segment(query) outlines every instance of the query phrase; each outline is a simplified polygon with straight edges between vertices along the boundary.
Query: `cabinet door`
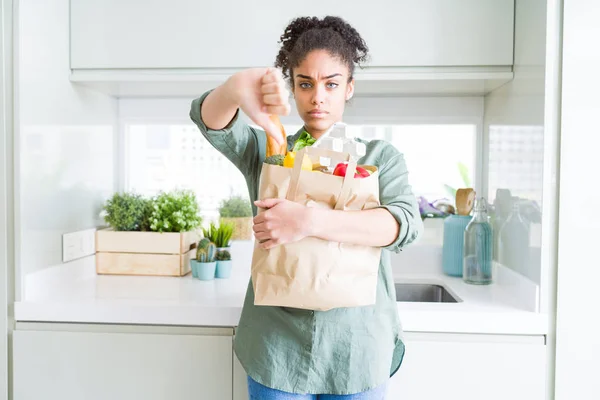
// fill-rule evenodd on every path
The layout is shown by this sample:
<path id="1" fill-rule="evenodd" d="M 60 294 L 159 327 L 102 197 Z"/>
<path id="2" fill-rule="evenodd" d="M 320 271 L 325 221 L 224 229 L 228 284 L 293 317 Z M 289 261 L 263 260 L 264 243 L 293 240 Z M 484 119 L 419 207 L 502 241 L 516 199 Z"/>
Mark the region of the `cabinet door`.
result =
<path id="1" fill-rule="evenodd" d="M 389 400 L 414 400 L 439 398 L 469 400 L 545 400 L 545 372 L 546 348 L 542 337 L 527 340 L 510 336 L 480 335 L 424 334 L 407 334 L 405 359 L 401 367 L 390 383 Z"/>
<path id="2" fill-rule="evenodd" d="M 235 354 L 233 354 L 233 400 L 248 400 L 248 396 L 247 375 L 240 362 Z"/>
<path id="3" fill-rule="evenodd" d="M 389 67 L 406 66 L 476 66 L 512 65 L 514 12 L 514 0 L 378 0 L 369 2 L 349 0 L 342 6 L 336 2 L 324 2 L 320 0 L 306 0 L 302 2 L 282 2 L 278 0 L 264 0 L 260 2 L 237 0 L 211 3 L 189 0 L 165 0 L 148 2 L 143 0 L 71 0 L 70 14 L 71 68 L 76 69 L 150 68 L 239 68 L 273 65 L 279 46 L 278 40 L 288 22 L 297 16 L 314 15 L 339 15 L 353 24 L 366 41 L 371 51 L 371 66 Z"/>
<path id="4" fill-rule="evenodd" d="M 13 351 L 14 369 L 14 400 L 40 399 L 49 400 L 128 400 L 132 399 L 163 400 L 232 399 L 232 345 L 231 336 L 212 336 L 151 334 L 45 331 L 15 331 Z"/>

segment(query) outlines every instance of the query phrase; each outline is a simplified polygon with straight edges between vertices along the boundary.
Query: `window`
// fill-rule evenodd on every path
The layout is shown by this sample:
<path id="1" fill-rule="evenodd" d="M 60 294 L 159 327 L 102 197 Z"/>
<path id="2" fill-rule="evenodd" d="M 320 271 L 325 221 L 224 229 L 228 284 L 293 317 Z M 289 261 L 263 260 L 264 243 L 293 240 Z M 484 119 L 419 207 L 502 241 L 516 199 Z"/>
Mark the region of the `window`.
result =
<path id="1" fill-rule="evenodd" d="M 476 124 L 397 124 L 395 125 L 378 125 L 350 126 L 356 136 L 369 140 L 382 139 L 391 142 L 404 156 L 409 172 L 409 181 L 416 196 L 423 196 L 430 201 L 441 198 L 452 198 L 451 188 L 470 187 L 474 184 L 474 175 L 476 159 Z"/>
<path id="2" fill-rule="evenodd" d="M 191 189 L 195 192 L 204 218 L 211 220 L 218 218 L 218 208 L 221 200 L 232 195 L 248 196 L 246 183 L 240 171 L 210 145 L 193 124 L 136 123 L 125 124 L 125 189 L 151 196 L 161 190 L 171 190 L 177 188 Z M 476 126 L 472 124 L 397 124 L 393 125 L 349 125 L 354 134 L 367 140 L 382 139 L 389 141 L 403 153 L 409 170 L 409 180 L 416 196 L 423 196 L 431 201 L 441 198 L 452 198 L 449 189 L 472 185 L 474 179 L 476 144 Z M 299 129 L 301 125 L 287 125 L 286 132 L 291 135 Z"/>
<path id="3" fill-rule="evenodd" d="M 544 133 L 542 126 L 526 126 L 490 125 L 489 130 L 489 198 L 495 198 L 496 190 L 509 187 L 512 195 L 536 201 L 540 205 L 542 200 L 543 178 Z"/>
<path id="4" fill-rule="evenodd" d="M 232 195 L 248 196 L 246 184 L 242 174 L 232 163 L 214 149 L 199 132 L 195 125 L 160 125 L 132 124 L 126 126 L 126 171 L 125 188 L 146 195 L 153 195 L 162 190 L 166 191 L 178 188 L 193 190 L 196 194 L 203 217 L 212 221 L 218 217 L 218 208 L 221 200 Z"/>

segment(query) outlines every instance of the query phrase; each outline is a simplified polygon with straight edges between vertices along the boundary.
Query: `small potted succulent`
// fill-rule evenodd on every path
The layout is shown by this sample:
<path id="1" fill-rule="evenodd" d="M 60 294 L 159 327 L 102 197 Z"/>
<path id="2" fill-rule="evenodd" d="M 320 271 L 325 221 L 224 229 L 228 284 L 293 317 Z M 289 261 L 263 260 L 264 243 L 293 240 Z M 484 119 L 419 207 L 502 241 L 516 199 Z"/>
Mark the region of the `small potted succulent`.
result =
<path id="1" fill-rule="evenodd" d="M 198 242 L 195 259 L 190 260 L 193 277 L 202 280 L 210 280 L 214 279 L 216 270 L 216 245 L 206 238 L 203 238 Z"/>
<path id="2" fill-rule="evenodd" d="M 217 252 L 224 250 L 230 250 L 231 243 L 231 239 L 233 234 L 234 226 L 230 223 L 222 222 L 217 226 L 213 221 L 208 228 L 203 230 L 204 237 L 207 238 L 217 246 Z"/>
<path id="3" fill-rule="evenodd" d="M 252 225 L 252 210 L 250 201 L 242 196 L 233 196 L 222 201 L 219 208 L 219 212 L 221 223 L 230 223 L 234 225 L 232 240 L 252 240 L 253 236 Z"/>
<path id="4" fill-rule="evenodd" d="M 217 252 L 216 258 L 217 262 L 216 269 L 216 278 L 229 278 L 231 274 L 232 266 L 231 253 L 227 250 L 222 250 Z"/>

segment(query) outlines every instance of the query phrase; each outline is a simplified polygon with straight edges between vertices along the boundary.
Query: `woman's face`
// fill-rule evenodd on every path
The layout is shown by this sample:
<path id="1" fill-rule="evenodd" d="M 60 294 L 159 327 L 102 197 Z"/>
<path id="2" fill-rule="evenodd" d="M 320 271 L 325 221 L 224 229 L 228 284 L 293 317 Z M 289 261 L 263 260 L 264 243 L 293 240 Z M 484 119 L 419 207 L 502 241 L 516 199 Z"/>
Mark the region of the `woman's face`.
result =
<path id="1" fill-rule="evenodd" d="M 349 73 L 348 67 L 336 57 L 332 57 L 327 50 L 314 50 L 307 55 L 300 65 L 292 70 L 294 83 L 293 92 L 298 112 L 305 124 L 305 128 L 313 137 L 318 138 L 333 124 L 342 120 L 346 101 L 352 97 L 354 89 L 354 80 L 348 83 Z"/>

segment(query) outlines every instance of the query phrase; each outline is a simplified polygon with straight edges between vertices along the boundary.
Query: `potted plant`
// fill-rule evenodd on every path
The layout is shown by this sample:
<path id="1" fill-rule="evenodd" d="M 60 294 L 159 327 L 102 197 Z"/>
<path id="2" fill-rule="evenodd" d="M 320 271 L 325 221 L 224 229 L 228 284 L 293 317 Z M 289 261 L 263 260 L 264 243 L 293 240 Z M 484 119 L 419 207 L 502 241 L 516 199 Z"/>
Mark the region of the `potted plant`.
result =
<path id="1" fill-rule="evenodd" d="M 96 271 L 100 274 L 183 276 L 190 272 L 190 259 L 194 257 L 194 250 L 200 237 L 200 227 L 201 220 L 195 195 L 192 191 L 177 190 L 169 192 L 162 192 L 150 199 L 134 193 L 115 193 L 103 206 L 104 219 L 110 227 L 96 231 Z"/>
<path id="2" fill-rule="evenodd" d="M 215 259 L 216 255 L 216 245 L 206 238 L 203 238 L 198 242 L 196 252 L 196 258 L 191 260 L 190 261 L 192 272 L 192 276 L 201 280 L 210 280 L 214 279 L 216 271 L 216 265 L 217 263 Z"/>
<path id="3" fill-rule="evenodd" d="M 126 192 L 122 193 L 116 193 L 109 199 L 105 203 L 103 208 L 104 214 L 104 220 L 116 231 L 141 231 L 144 224 L 148 220 L 146 216 L 150 208 L 150 200 L 138 194 L 131 192 Z"/>
<path id="4" fill-rule="evenodd" d="M 229 278 L 231 274 L 232 266 L 231 253 L 227 250 L 222 250 L 217 252 L 216 258 L 217 262 L 216 269 L 216 278 Z"/>
<path id="5" fill-rule="evenodd" d="M 242 196 L 233 196 L 222 201 L 219 210 L 221 222 L 230 223 L 234 225 L 232 240 L 251 240 L 253 236 L 252 225 L 252 210 L 250 201 Z"/>
<path id="6" fill-rule="evenodd" d="M 212 221 L 208 229 L 203 229 L 204 238 L 207 238 L 216 245 L 218 251 L 226 250 L 230 250 L 231 240 L 233 233 L 234 227 L 232 223 L 221 222 L 218 226 Z"/>

